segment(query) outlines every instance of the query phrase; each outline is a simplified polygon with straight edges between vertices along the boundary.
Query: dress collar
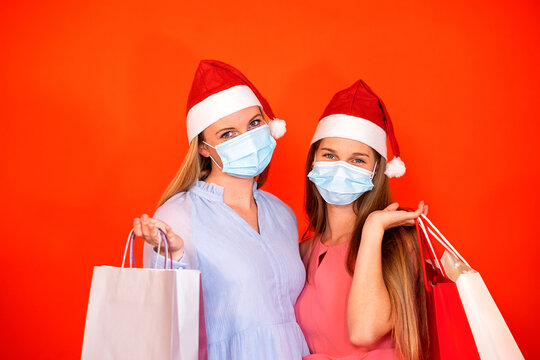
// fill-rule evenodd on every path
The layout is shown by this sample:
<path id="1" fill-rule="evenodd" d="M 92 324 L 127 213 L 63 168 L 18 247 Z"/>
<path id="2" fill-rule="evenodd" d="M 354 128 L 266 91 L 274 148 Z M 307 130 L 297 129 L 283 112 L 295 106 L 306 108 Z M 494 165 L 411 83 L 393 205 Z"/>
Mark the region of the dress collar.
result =
<path id="1" fill-rule="evenodd" d="M 189 191 L 193 192 L 197 195 L 212 201 L 224 202 L 223 197 L 224 188 L 223 187 L 213 183 L 209 183 L 198 180 L 195 184 Z M 256 202 L 259 198 L 259 191 L 257 188 L 257 183 L 255 180 L 253 183 L 253 195 Z"/>
<path id="2" fill-rule="evenodd" d="M 320 235 L 317 240 L 317 241 L 320 245 L 321 248 L 326 250 L 330 249 L 343 248 L 349 248 L 346 246 L 345 245 L 350 243 L 350 240 L 348 241 L 343 242 L 339 244 L 331 245 L 325 245 L 322 241 L 321 242 L 322 238 Z"/>

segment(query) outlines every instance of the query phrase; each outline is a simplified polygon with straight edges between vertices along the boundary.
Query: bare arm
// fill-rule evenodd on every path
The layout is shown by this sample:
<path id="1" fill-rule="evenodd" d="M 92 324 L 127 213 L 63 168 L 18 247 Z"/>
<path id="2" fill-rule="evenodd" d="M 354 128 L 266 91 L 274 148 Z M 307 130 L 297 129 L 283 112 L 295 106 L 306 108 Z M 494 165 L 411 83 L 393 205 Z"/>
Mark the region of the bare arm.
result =
<path id="1" fill-rule="evenodd" d="M 394 203 L 382 211 L 377 211 L 371 214 L 366 221 L 363 228 L 361 242 L 358 252 L 353 279 L 348 301 L 347 316 L 349 335 L 351 342 L 358 346 L 367 346 L 372 344 L 391 330 L 393 326 L 393 320 L 391 316 L 391 303 L 389 294 L 384 282 L 382 272 L 381 244 L 385 230 L 394 227 L 405 225 L 414 225 L 414 221 L 424 210 L 424 206 L 421 202 L 416 212 L 397 210 L 398 204 Z"/>
<path id="2" fill-rule="evenodd" d="M 371 231 L 364 226 L 361 242 L 356 261 L 352 283 L 348 301 L 347 318 L 350 339 L 352 343 L 358 346 L 368 346 L 390 331 L 392 327 L 390 298 L 383 279 L 382 271 L 381 244 L 384 231 Z"/>

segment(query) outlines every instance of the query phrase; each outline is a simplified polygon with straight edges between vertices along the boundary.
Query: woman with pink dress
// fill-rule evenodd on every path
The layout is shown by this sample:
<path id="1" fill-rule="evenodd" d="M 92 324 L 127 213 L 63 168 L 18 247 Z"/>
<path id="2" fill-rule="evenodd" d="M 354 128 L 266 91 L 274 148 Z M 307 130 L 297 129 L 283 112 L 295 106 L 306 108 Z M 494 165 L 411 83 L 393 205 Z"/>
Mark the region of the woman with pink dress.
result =
<path id="1" fill-rule="evenodd" d="M 425 359 L 428 350 L 427 327 L 423 279 L 420 275 L 420 257 L 413 224 L 416 218 L 428 210 L 421 201 L 416 211 L 405 211 L 391 200 L 388 178 L 402 176 L 405 171 L 390 119 L 383 103 L 361 79 L 348 88 L 337 93 L 323 113 L 312 141 L 306 164 L 306 211 L 309 218 L 308 233 L 313 235 L 300 244 L 303 261 L 307 271 L 307 281 L 295 307 L 297 320 L 302 329 L 311 352 L 304 360 Z M 387 163 L 387 137 L 395 158 Z"/>

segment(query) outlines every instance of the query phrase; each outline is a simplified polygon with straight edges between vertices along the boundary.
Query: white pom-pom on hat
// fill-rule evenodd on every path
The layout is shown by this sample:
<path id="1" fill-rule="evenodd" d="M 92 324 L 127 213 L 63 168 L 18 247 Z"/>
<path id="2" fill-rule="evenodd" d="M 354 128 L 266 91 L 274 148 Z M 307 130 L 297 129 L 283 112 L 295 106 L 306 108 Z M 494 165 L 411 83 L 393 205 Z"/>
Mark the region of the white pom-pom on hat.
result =
<path id="1" fill-rule="evenodd" d="M 268 122 L 269 129 L 272 136 L 276 139 L 278 139 L 282 137 L 286 132 L 286 123 L 284 120 L 278 119 L 277 118 Z"/>
<path id="2" fill-rule="evenodd" d="M 400 177 L 405 174 L 406 168 L 404 162 L 399 158 L 401 157 L 394 157 L 391 161 L 386 164 L 385 175 L 390 178 L 395 177 Z"/>

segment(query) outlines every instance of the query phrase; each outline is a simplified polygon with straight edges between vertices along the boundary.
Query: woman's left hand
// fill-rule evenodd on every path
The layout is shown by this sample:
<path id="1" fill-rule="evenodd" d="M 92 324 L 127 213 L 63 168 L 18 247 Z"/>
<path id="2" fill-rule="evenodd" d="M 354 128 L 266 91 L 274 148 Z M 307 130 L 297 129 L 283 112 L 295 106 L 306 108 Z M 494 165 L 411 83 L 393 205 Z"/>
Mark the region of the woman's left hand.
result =
<path id="1" fill-rule="evenodd" d="M 396 203 L 391 204 L 383 210 L 374 211 L 368 216 L 364 225 L 364 229 L 372 229 L 382 231 L 392 228 L 402 226 L 412 226 L 415 224 L 415 220 L 422 214 L 427 215 L 428 207 L 422 200 L 418 205 L 418 209 L 415 211 L 398 210 L 400 204 Z"/>

